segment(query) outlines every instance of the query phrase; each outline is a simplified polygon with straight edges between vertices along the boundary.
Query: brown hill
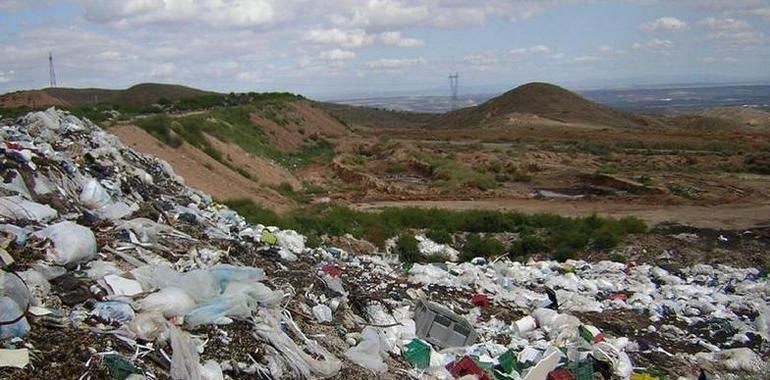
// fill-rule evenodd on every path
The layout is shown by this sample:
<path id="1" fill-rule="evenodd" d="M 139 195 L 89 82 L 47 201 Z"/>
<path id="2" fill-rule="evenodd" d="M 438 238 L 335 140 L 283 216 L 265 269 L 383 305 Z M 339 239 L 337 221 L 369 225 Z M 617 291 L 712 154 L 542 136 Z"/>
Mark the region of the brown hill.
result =
<path id="1" fill-rule="evenodd" d="M 540 118 L 567 123 L 582 123 L 618 127 L 638 126 L 641 122 L 634 117 L 588 100 L 574 93 L 555 85 L 544 83 L 529 83 L 509 91 L 480 105 L 461 109 L 443 114 L 432 124 L 437 127 L 452 128 L 460 128 L 480 126 L 485 126 L 501 121 L 508 116 L 534 115 Z"/>
<path id="2" fill-rule="evenodd" d="M 770 112 L 764 111 L 759 109 L 748 107 L 716 107 L 707 110 L 701 113 L 702 116 L 722 119 L 730 121 L 740 126 L 757 127 L 767 128 L 770 127 Z"/>
<path id="3" fill-rule="evenodd" d="M 100 103 L 106 103 L 123 106 L 147 106 L 157 103 L 160 99 L 177 100 L 215 94 L 215 93 L 178 85 L 151 83 L 143 83 L 122 90 L 90 88 L 47 88 L 39 90 L 18 91 L 0 96 L 0 107 L 11 108 L 23 106 L 37 108 L 51 106 L 66 106 L 75 107 Z"/>

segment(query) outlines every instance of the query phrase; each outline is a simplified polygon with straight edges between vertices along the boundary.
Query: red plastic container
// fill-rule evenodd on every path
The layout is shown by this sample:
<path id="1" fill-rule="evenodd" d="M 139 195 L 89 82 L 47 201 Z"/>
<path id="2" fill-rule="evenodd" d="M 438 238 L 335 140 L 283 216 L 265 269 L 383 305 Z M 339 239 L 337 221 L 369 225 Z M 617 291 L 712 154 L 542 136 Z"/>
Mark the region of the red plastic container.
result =
<path id="1" fill-rule="evenodd" d="M 563 369 L 558 369 L 550 372 L 548 375 L 547 380 L 575 380 L 576 378 L 573 372 L 568 369 L 567 369 L 561 368 Z"/>

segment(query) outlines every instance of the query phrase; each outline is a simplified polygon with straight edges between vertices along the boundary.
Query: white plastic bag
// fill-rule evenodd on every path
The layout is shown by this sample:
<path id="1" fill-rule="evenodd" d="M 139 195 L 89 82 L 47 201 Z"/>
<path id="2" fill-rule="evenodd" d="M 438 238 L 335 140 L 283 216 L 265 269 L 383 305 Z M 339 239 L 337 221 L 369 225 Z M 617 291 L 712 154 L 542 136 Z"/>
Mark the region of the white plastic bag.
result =
<path id="1" fill-rule="evenodd" d="M 197 350 L 188 333 L 185 332 L 174 326 L 170 326 L 169 329 L 171 346 L 173 351 L 170 367 L 170 375 L 173 380 L 202 380 L 201 371 L 201 367 Z"/>
<path id="2" fill-rule="evenodd" d="M 7 197 L 0 197 L 0 216 L 11 219 L 26 219 L 41 222 L 45 222 L 55 218 L 58 214 L 56 210 L 46 205 L 26 200 L 19 196 L 9 196 Z"/>
<path id="3" fill-rule="evenodd" d="M 92 260 L 96 254 L 96 240 L 92 231 L 88 228 L 69 221 L 65 221 L 50 226 L 33 234 L 38 237 L 50 239 L 53 243 L 54 248 L 48 252 L 48 258 L 55 263 L 59 265 L 67 265 Z"/>
<path id="4" fill-rule="evenodd" d="M 166 287 L 157 292 L 150 294 L 140 301 L 138 305 L 142 311 L 159 313 L 168 318 L 184 315 L 195 306 L 195 302 L 191 296 L 183 289 L 176 287 Z"/>
<path id="5" fill-rule="evenodd" d="M 312 308 L 312 312 L 318 322 L 322 323 L 327 322 L 331 322 L 333 318 L 332 317 L 332 310 L 327 306 L 323 304 L 319 304 Z"/>
<path id="6" fill-rule="evenodd" d="M 284 230 L 273 233 L 277 239 L 277 244 L 281 247 L 286 249 L 295 254 L 300 254 L 304 252 L 305 248 L 305 236 L 302 235 L 292 230 Z"/>
<path id="7" fill-rule="evenodd" d="M 379 334 L 375 328 L 368 326 L 362 331 L 362 341 L 355 346 L 346 351 L 345 356 L 354 363 L 377 373 L 382 373 L 388 370 L 387 364 L 383 361 L 382 352 Z"/>
<path id="8" fill-rule="evenodd" d="M 140 339 L 148 341 L 154 341 L 166 332 L 168 323 L 163 316 L 157 313 L 146 313 L 142 313 L 136 314 L 132 321 L 128 325 L 128 329 L 135 334 Z"/>

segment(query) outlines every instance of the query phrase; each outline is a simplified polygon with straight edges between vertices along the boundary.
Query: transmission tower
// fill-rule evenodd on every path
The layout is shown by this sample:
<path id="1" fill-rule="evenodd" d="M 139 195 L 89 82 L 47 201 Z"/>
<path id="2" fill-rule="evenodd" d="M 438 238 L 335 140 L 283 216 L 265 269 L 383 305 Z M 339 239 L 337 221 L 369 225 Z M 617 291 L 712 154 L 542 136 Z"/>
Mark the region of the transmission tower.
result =
<path id="1" fill-rule="evenodd" d="M 52 52 L 49 52 L 49 83 L 50 87 L 54 88 L 57 86 L 56 81 L 55 71 L 54 68 Z"/>
<path id="2" fill-rule="evenodd" d="M 458 73 L 454 73 L 449 75 L 450 85 L 451 97 L 450 104 L 451 110 L 455 110 L 458 105 L 458 81 L 459 77 Z"/>

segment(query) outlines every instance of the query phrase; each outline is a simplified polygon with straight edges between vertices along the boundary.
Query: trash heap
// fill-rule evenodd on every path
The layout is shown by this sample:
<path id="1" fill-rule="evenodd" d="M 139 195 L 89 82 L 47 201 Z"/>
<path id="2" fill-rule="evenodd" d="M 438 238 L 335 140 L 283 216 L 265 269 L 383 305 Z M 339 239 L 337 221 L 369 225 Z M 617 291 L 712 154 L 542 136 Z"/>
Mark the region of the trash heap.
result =
<path id="1" fill-rule="evenodd" d="M 187 187 L 166 162 L 137 153 L 88 121 L 54 109 L 30 114 L 0 126 L 0 155 L 3 180 L 0 186 L 0 340 L 0 378 L 184 379 L 373 378 L 461 378 L 549 380 L 564 379 L 616 379 L 697 378 L 702 372 L 719 379 L 741 374 L 755 379 L 767 375 L 770 286 L 758 270 L 702 265 L 671 270 L 646 265 L 634 266 L 608 262 L 531 262 L 526 264 L 478 259 L 470 263 L 406 264 L 389 254 L 355 255 L 336 247 L 306 248 L 305 237 L 293 231 L 246 223 L 242 217 L 203 194 Z M 420 248 L 431 253 L 446 249 L 421 236 Z"/>

